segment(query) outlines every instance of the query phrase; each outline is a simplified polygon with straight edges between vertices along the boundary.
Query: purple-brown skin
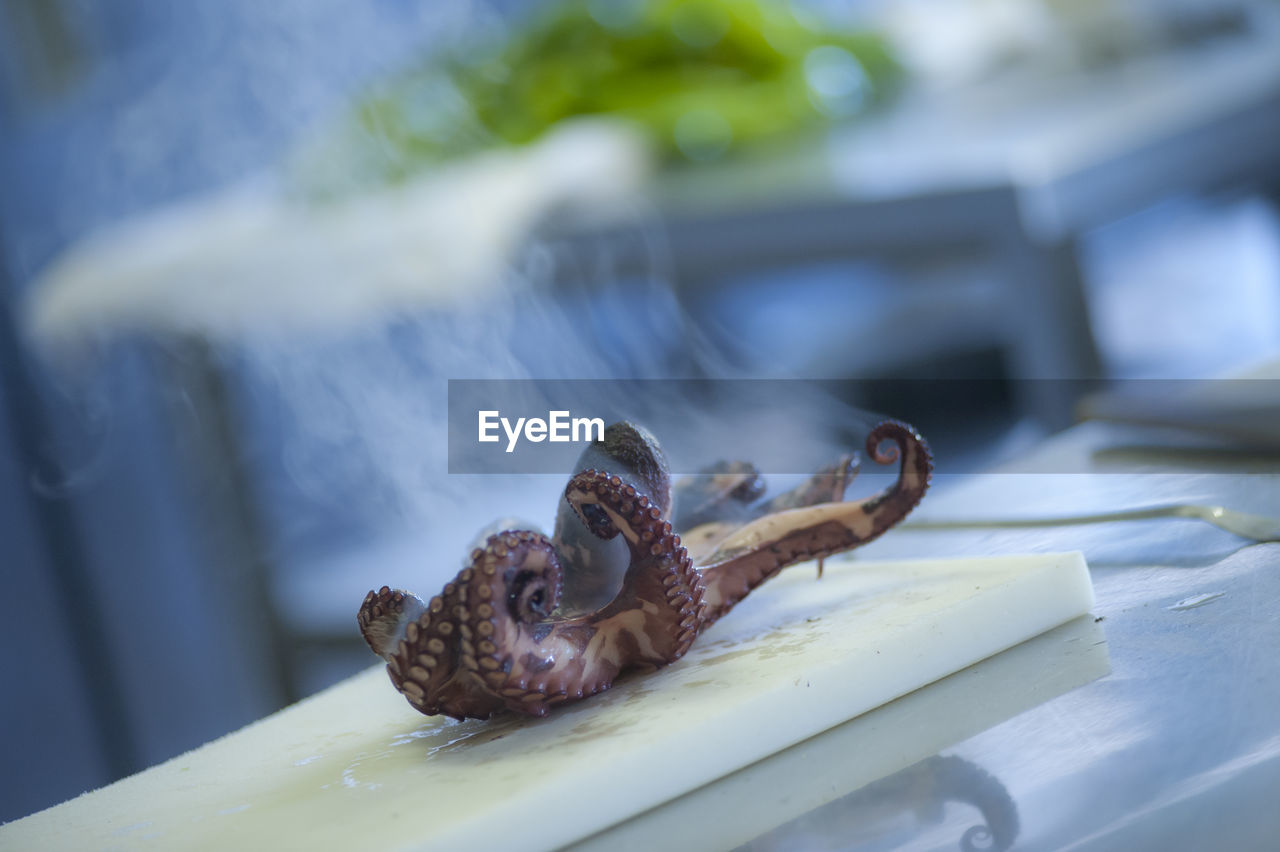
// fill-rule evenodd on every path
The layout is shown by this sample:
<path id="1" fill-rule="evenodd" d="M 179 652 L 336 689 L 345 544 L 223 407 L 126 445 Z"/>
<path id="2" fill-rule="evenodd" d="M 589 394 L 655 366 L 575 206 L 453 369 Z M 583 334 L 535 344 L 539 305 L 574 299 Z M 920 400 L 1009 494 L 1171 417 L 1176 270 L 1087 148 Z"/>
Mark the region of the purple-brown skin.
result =
<path id="1" fill-rule="evenodd" d="M 695 566 L 680 538 L 652 500 L 619 477 L 596 469 L 579 472 L 568 483 L 564 496 L 590 531 L 604 540 L 622 535 L 631 555 L 619 594 L 596 612 L 570 616 L 552 615 L 560 602 L 563 570 L 551 541 L 537 532 L 510 531 L 491 536 L 454 580 L 427 604 L 411 594 L 386 588 L 368 594 L 357 617 L 369 647 L 385 659 L 392 682 L 421 713 L 485 719 L 502 709 L 543 717 L 552 706 L 607 690 L 621 673 L 652 671 L 682 658 L 697 637 L 751 591 L 789 565 L 846 551 L 874 539 L 907 516 L 922 498 L 930 482 L 933 462 L 926 442 L 910 425 L 888 420 L 873 428 L 865 444 L 869 456 L 882 465 L 901 459 L 899 479 L 883 492 L 860 501 L 819 503 L 770 513 L 733 532 Z M 884 454 L 879 449 L 886 440 L 896 445 Z"/>

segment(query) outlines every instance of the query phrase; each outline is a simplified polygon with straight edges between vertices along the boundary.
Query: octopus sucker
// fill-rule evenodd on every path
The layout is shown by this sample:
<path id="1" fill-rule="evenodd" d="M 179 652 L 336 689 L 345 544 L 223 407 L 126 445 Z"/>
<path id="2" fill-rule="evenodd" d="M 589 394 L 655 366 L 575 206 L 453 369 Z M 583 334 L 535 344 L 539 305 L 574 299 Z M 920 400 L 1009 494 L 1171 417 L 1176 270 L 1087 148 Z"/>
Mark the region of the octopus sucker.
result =
<path id="1" fill-rule="evenodd" d="M 606 691 L 625 671 L 650 672 L 682 658 L 700 634 L 760 585 L 790 565 L 847 551 L 883 534 L 913 511 L 930 485 L 933 466 L 928 444 L 911 426 L 886 420 L 869 433 L 864 450 L 876 464 L 900 464 L 896 482 L 877 495 L 845 502 L 844 493 L 858 470 L 857 455 L 845 455 L 797 488 L 764 503 L 762 478 L 749 463 L 718 462 L 697 481 L 671 482 L 667 462 L 652 435 L 634 424 L 614 424 L 585 453 L 564 491 L 553 536 L 526 530 L 503 530 L 472 550 L 464 568 L 428 604 L 410 593 L 384 586 L 365 595 L 356 619 L 369 648 L 386 660 L 390 681 L 421 713 L 483 719 L 503 711 L 542 717 L 554 706 Z"/>

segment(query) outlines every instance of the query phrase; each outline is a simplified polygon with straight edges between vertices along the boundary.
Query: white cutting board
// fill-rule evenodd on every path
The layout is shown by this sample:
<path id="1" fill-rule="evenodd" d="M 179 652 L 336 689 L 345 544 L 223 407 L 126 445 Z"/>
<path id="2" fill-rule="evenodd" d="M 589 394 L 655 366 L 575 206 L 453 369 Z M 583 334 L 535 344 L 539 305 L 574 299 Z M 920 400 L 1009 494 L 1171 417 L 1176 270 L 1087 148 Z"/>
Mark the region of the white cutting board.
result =
<path id="1" fill-rule="evenodd" d="M 863 843 L 899 831 L 908 812 L 922 823 L 930 823 L 937 813 L 920 799 L 943 788 L 920 782 L 923 761 L 1018 714 L 1108 674 L 1110 667 L 1104 632 L 1092 615 L 1082 615 L 1064 624 L 675 799 L 568 847 L 575 852 L 649 852 L 660 837 L 663 852 L 712 852 L 735 849 L 750 842 L 755 849 L 792 849 L 812 835 L 814 823 L 828 827 L 837 822 L 831 807 L 839 808 L 840 837 L 846 848 L 862 848 Z M 810 823 L 809 828 L 793 826 L 796 819 Z"/>
<path id="2" fill-rule="evenodd" d="M 558 708 L 545 720 L 503 719 L 461 722 L 418 714 L 395 692 L 379 666 L 227 737 L 101 790 L 0 828 L 0 849 L 306 848 L 311 849 L 545 849 L 582 839 L 1081 615 L 1092 607 L 1092 586 L 1080 553 L 917 562 L 830 560 L 820 582 L 812 565 L 795 566 L 761 588 L 697 641 L 684 660 L 652 675 L 629 678 L 597 698 Z"/>

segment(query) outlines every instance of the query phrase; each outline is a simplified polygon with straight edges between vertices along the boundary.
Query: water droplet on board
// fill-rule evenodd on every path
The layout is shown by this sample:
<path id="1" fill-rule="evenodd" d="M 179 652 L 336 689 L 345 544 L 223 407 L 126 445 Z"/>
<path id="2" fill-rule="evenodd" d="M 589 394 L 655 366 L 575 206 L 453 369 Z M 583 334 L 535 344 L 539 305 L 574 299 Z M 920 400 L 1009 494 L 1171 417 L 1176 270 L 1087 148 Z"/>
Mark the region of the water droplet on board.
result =
<path id="1" fill-rule="evenodd" d="M 1186 598 L 1166 608 L 1171 611 L 1183 611 L 1199 607 L 1225 596 L 1225 592 L 1219 592 L 1221 591 L 1202 594 Z"/>

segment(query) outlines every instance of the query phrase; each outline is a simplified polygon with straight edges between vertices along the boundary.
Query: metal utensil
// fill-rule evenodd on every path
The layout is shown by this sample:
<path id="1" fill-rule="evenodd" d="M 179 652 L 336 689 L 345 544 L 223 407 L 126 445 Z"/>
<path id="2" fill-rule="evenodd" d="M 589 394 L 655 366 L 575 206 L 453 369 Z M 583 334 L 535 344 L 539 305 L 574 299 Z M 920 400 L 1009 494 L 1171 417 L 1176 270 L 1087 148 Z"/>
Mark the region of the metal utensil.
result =
<path id="1" fill-rule="evenodd" d="M 1081 515 L 1032 518 L 925 520 L 907 521 L 898 525 L 899 529 L 928 530 L 943 530 L 1001 528 L 1028 528 L 1075 525 L 1168 518 L 1187 518 L 1205 521 L 1240 537 L 1259 542 L 1280 541 L 1280 520 L 1247 513 L 1219 506 L 1191 504 L 1171 504 L 1136 509 Z"/>

